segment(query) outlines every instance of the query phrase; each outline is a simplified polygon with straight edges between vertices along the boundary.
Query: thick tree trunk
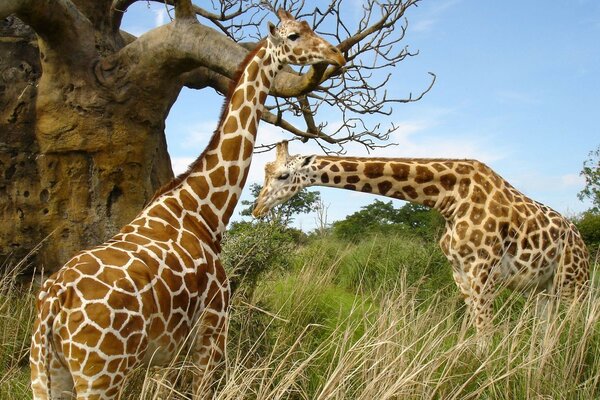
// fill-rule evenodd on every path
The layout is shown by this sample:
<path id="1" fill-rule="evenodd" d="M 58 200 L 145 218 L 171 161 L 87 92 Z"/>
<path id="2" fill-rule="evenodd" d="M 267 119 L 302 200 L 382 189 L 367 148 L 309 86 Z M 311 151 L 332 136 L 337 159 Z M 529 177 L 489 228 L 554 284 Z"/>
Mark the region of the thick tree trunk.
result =
<path id="1" fill-rule="evenodd" d="M 21 259 L 38 244 L 45 241 L 31 264 L 53 272 L 78 250 L 104 241 L 135 216 L 157 188 L 168 181 L 172 175 L 164 134 L 164 121 L 172 102 L 165 95 L 158 98 L 151 93 L 127 93 L 120 89 L 120 98 L 115 98 L 115 87 L 104 87 L 95 77 L 94 66 L 90 65 L 87 73 L 64 73 L 63 68 L 50 66 L 41 75 L 40 56 L 35 34 L 16 18 L 10 17 L 3 21 L 0 42 L 0 218 L 0 259 L 12 254 L 13 261 Z M 127 87 L 126 82 L 120 82 L 121 88 Z M 182 86 L 173 85 L 176 92 Z"/>

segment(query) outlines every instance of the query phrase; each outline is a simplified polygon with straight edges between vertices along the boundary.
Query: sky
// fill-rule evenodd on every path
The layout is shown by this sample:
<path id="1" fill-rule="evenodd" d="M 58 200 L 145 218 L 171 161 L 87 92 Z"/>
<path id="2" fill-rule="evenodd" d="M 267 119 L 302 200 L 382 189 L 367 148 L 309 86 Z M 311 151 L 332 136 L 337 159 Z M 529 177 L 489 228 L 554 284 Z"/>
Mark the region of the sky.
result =
<path id="1" fill-rule="evenodd" d="M 375 117 L 371 120 L 398 127 L 389 140 L 399 145 L 376 150 L 369 154 L 359 145 L 346 146 L 347 154 L 352 156 L 474 158 L 484 162 L 528 196 L 547 205 L 570 217 L 589 208 L 590 202 L 582 202 L 576 197 L 586 181 L 579 174 L 587 154 L 600 144 L 600 0 L 538 1 L 423 0 L 407 11 L 408 31 L 402 43 L 420 54 L 405 60 L 392 70 L 392 79 L 386 87 L 399 98 L 418 93 L 428 86 L 431 71 L 438 78 L 431 91 L 419 102 L 396 105 L 389 117 Z M 181 172 L 202 152 L 216 126 L 223 99 L 210 89 L 200 91 L 184 89 L 171 110 L 166 123 L 167 144 L 175 173 Z M 372 195 L 330 188 L 313 188 L 319 192 L 328 210 L 328 222 L 341 219 L 375 200 L 392 200 Z M 140 1 L 125 14 L 123 29 L 137 35 L 170 21 L 165 6 Z M 247 188 L 253 183 L 262 183 L 264 163 L 274 160 L 274 152 L 255 154 L 243 199 L 250 199 Z M 259 128 L 257 143 L 269 143 L 292 138 L 291 134 L 263 122 Z M 320 154 L 317 144 L 293 142 L 290 146 L 290 154 Z M 307 231 L 315 227 L 315 214 L 296 217 L 294 225 Z M 348 19 L 356 17 L 356 10 L 349 6 L 361 4 L 362 0 L 348 0 Z M 325 121 L 328 116 L 316 115 L 317 121 Z M 396 207 L 404 205 L 403 201 L 393 200 Z M 233 219 L 239 219 L 239 204 Z"/>

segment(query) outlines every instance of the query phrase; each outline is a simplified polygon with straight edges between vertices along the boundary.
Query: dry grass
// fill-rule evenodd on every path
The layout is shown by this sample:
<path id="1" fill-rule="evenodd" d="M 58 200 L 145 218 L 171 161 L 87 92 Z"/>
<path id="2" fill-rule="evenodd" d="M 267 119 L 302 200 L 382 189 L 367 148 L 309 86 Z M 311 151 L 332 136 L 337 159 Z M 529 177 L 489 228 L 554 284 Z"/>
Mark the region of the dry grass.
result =
<path id="1" fill-rule="evenodd" d="M 365 294 L 361 288 L 351 291 L 337 286 L 339 267 L 350 254 L 342 249 L 332 257 L 310 257 L 294 271 L 270 277 L 257 288 L 251 301 L 240 298 L 234 299 L 228 348 L 228 358 L 214 387 L 213 399 L 365 399 L 600 399 L 600 294 L 595 289 L 584 303 L 561 307 L 560 312 L 545 322 L 535 317 L 535 299 L 524 300 L 516 296 L 508 296 L 498 313 L 495 331 L 489 336 L 487 351 L 478 354 L 476 340 L 471 329 L 464 325 L 464 311 L 459 301 L 445 287 L 433 294 L 400 275 L 386 292 Z M 0 294 L 0 334 L 2 341 L 0 351 L 0 398 L 9 400 L 30 398 L 28 387 L 27 349 L 29 344 L 28 330 L 32 319 L 33 295 L 16 286 L 14 276 L 2 279 Z M 122 395 L 127 399 L 149 399 L 169 397 L 175 399 L 191 398 L 190 378 L 195 372 L 184 356 L 168 368 L 135 371 Z"/>

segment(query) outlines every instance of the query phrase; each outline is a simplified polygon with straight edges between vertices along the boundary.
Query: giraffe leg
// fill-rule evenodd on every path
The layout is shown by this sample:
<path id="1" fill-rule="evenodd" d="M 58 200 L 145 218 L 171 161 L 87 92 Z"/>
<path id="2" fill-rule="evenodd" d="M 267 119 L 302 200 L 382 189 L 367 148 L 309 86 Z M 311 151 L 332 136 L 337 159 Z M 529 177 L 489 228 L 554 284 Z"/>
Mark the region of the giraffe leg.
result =
<path id="1" fill-rule="evenodd" d="M 49 317 L 42 321 L 37 319 L 34 324 L 30 353 L 31 379 L 31 384 L 34 400 L 51 400 L 74 399 L 74 389 L 73 380 L 70 372 L 60 360 L 55 348 L 47 341 L 51 340 L 52 332 L 42 340 L 42 332 L 46 329 L 50 329 Z"/>
<path id="2" fill-rule="evenodd" d="M 194 359 L 194 363 L 197 368 L 197 372 L 194 377 L 193 388 L 194 386 L 194 399 L 211 398 L 212 386 L 215 371 L 225 356 L 225 350 L 227 327 L 227 316 L 224 312 L 218 314 L 208 309 L 202 319 L 202 324 L 199 328 L 195 343 Z"/>
<path id="3" fill-rule="evenodd" d="M 473 319 L 473 303 L 471 290 L 471 286 L 464 273 L 457 268 L 454 268 L 453 274 L 453 278 L 462 296 L 467 309 L 467 318 L 464 319 L 464 323 Z M 462 331 L 465 332 L 467 324 L 463 323 L 463 327 Z"/>
<path id="4" fill-rule="evenodd" d="M 473 276 L 470 282 L 471 289 L 473 297 L 472 300 L 472 321 L 476 329 L 477 337 L 477 350 L 479 354 L 484 354 L 489 347 L 490 336 L 493 326 L 493 316 L 494 318 L 493 303 L 498 289 L 496 284 L 498 279 L 494 271 L 494 267 L 498 261 L 490 261 L 486 260 L 485 262 L 474 263 L 472 266 Z"/>

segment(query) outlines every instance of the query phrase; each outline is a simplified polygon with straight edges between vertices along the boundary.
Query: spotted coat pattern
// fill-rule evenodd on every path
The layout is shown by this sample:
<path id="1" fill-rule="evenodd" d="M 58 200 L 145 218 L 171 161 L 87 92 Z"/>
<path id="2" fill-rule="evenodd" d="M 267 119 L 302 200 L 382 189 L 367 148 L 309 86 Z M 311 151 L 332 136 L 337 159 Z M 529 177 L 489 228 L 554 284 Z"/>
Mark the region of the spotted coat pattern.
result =
<path id="1" fill-rule="evenodd" d="M 205 395 L 211 372 L 224 355 L 229 289 L 227 277 L 219 259 L 221 236 L 232 214 L 246 180 L 262 110 L 273 79 L 286 63 L 305 64 L 324 62 L 342 65 L 345 61 L 340 52 L 310 30 L 306 23 L 294 20 L 289 13 L 279 10 L 281 24 L 277 29 L 270 24 L 270 34 L 243 62 L 225 103 L 219 125 L 204 153 L 191 165 L 189 170 L 157 193 L 149 205 L 130 223 L 106 243 L 77 254 L 43 284 L 37 301 L 38 317 L 34 326 L 30 361 L 34 399 L 72 398 L 73 393 L 79 399 L 113 399 L 118 395 L 127 373 L 137 366 L 168 363 L 185 346 L 197 368 L 194 384 L 195 397 Z"/>
<path id="2" fill-rule="evenodd" d="M 587 249 L 576 227 L 568 220 L 552 209 L 525 196 L 486 165 L 476 160 L 331 157 L 327 156 L 289 156 L 286 142 L 278 144 L 276 161 L 266 165 L 264 185 L 253 213 L 256 217 L 263 215 L 271 208 L 284 202 L 304 187 L 316 185 L 334 187 L 376 194 L 421 204 L 439 211 L 445 219 L 445 230 L 440 241 L 441 249 L 453 267 L 453 278 L 464 297 L 478 332 L 486 331 L 492 321 L 492 302 L 500 286 L 525 292 L 542 293 L 572 300 L 585 295 L 589 279 L 589 262 Z M 547 296 L 542 296 L 541 302 L 547 301 Z"/>

